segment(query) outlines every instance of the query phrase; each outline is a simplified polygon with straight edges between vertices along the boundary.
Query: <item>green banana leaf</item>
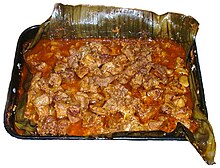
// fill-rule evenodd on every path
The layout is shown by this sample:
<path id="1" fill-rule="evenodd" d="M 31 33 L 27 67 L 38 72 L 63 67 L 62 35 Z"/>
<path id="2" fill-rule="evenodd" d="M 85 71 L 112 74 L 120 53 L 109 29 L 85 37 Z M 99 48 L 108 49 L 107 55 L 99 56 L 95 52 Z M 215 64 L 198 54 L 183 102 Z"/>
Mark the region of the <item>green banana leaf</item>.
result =
<path id="1" fill-rule="evenodd" d="M 65 39 L 80 38 L 144 38 L 166 38 L 174 40 L 183 46 L 187 54 L 186 59 L 188 65 L 191 70 L 190 79 L 190 83 L 191 93 L 194 101 L 193 118 L 199 125 L 199 129 L 193 133 L 189 131 L 186 127 L 179 123 L 178 127 L 175 131 L 176 135 L 183 133 L 196 149 L 208 164 L 214 164 L 214 160 L 216 145 L 212 128 L 208 120 L 206 108 L 203 95 L 201 95 L 203 90 L 202 85 L 198 77 L 199 73 L 198 69 L 193 69 L 195 59 L 191 58 L 196 56 L 193 51 L 192 46 L 195 46 L 195 39 L 198 29 L 199 23 L 194 18 L 180 14 L 174 13 L 167 13 L 162 15 L 158 15 L 152 12 L 143 10 L 101 6 L 80 5 L 74 6 L 60 4 L 56 4 L 53 12 L 49 19 L 42 23 L 38 32 L 33 41 L 26 50 L 30 49 L 42 38 L 48 39 L 61 38 Z M 127 136 L 132 136 L 136 137 L 145 136 L 157 136 L 161 137 L 166 133 L 159 131 L 157 132 L 133 133 L 118 133 L 110 135 L 110 137 Z M 25 127 L 18 124 L 18 127 Z M 201 92 L 197 93 L 198 88 Z M 28 127 L 27 131 L 32 130 Z"/>
<path id="2" fill-rule="evenodd" d="M 174 13 L 167 13 L 162 15 L 158 15 L 152 12 L 143 10 L 120 8 L 114 7 L 100 6 L 80 5 L 74 6 L 68 5 L 56 4 L 53 12 L 50 18 L 42 24 L 38 33 L 35 38 L 33 43 L 29 47 L 29 49 L 35 45 L 40 38 L 62 38 L 66 39 L 71 38 L 87 38 L 91 37 L 98 38 L 100 37 L 105 38 L 167 38 L 172 39 L 182 44 L 187 52 L 189 50 L 193 43 L 196 34 L 198 29 L 198 22 L 194 18 L 180 14 Z M 114 31 L 118 29 L 120 31 Z"/>

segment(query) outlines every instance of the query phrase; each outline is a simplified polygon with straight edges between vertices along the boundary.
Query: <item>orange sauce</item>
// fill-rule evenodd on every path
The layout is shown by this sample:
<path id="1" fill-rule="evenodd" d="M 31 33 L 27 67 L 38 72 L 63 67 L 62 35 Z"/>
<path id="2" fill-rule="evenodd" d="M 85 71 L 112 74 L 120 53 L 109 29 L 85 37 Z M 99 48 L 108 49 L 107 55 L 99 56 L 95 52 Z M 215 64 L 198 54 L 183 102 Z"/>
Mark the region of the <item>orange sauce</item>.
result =
<path id="1" fill-rule="evenodd" d="M 28 65 L 33 75 L 39 71 L 33 64 L 32 60 L 40 64 L 40 63 L 44 62 L 48 65 L 46 68 L 42 68 L 42 72 L 45 77 L 52 71 L 60 57 L 64 58 L 69 56 L 69 50 L 72 45 L 77 49 L 84 45 L 88 42 L 101 42 L 107 45 L 110 50 L 110 56 L 114 57 L 123 53 L 121 50 L 122 46 L 116 44 L 112 45 L 111 40 L 105 39 L 81 39 L 65 40 L 59 39 L 54 41 L 46 40 L 40 40 L 34 48 L 26 53 L 25 58 Z M 170 69 L 174 69 L 176 65 L 174 60 L 178 57 L 185 59 L 185 52 L 183 48 L 178 44 L 172 41 L 168 40 L 156 40 L 155 43 L 148 42 L 149 47 L 155 49 L 158 45 L 161 51 L 152 51 L 152 62 L 158 64 L 165 66 Z M 86 135 L 95 134 L 101 128 L 89 127 L 83 127 L 81 120 L 76 123 L 70 125 L 67 130 L 68 135 L 82 136 Z M 154 100 L 147 96 L 143 102 L 145 107 L 153 106 L 155 111 L 155 115 L 150 118 L 155 119 L 161 116 L 158 115 L 163 101 L 159 100 Z M 65 82 L 61 84 L 62 88 L 71 91 L 71 93 L 77 93 L 80 89 L 80 83 L 79 85 L 80 78 L 76 77 L 75 76 L 75 80 L 70 82 Z M 164 131 L 169 132 L 175 129 L 177 121 L 174 117 L 168 116 L 169 118 L 163 125 L 160 129 Z M 134 89 L 128 84 L 123 85 L 130 91 L 132 96 L 140 99 L 142 97 L 141 92 L 145 89 L 141 87 Z M 116 113 L 115 115 L 102 117 L 102 121 L 104 126 L 108 126 L 109 124 L 110 117 L 114 118 L 115 121 L 117 121 L 123 117 L 120 113 Z M 187 88 L 187 93 L 184 95 L 188 98 L 186 103 L 189 108 L 193 109 L 193 104 L 189 88 Z M 25 77 L 27 74 L 27 70 L 25 66 L 22 72 Z M 196 128 L 195 123 L 192 122 L 191 127 L 193 131 Z M 140 123 L 145 123 L 149 119 L 140 119 Z M 21 89 L 19 95 L 23 94 L 24 90 Z M 135 45 L 136 40 L 131 40 Z M 26 56 L 30 56 L 33 58 L 29 59 Z M 103 95 L 102 90 L 98 91 Z M 21 83 L 23 86 L 24 80 Z M 25 79 L 23 76 L 22 79 Z"/>

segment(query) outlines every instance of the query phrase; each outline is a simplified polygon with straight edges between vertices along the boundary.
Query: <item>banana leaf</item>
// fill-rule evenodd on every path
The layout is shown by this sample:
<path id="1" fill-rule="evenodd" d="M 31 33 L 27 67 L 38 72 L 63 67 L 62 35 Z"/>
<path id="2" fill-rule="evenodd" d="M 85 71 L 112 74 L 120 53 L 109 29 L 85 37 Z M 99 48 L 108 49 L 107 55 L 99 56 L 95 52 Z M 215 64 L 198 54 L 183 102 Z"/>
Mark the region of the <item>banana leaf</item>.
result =
<path id="1" fill-rule="evenodd" d="M 214 160 L 216 145 L 212 128 L 207 117 L 207 112 L 203 92 L 200 73 L 199 69 L 192 68 L 195 66 L 195 60 L 198 59 L 195 53 L 195 39 L 198 29 L 199 24 L 193 17 L 175 13 L 167 13 L 162 15 L 158 15 L 152 12 L 143 10 L 101 6 L 80 5 L 74 6 L 60 4 L 56 4 L 52 14 L 49 19 L 42 23 L 37 34 L 32 42 L 29 46 L 26 51 L 35 46 L 39 40 L 43 38 L 47 39 L 64 38 L 62 39 L 83 38 L 147 38 L 167 38 L 175 41 L 183 46 L 186 52 L 186 62 L 190 70 L 190 88 L 194 103 L 193 114 L 193 119 L 198 123 L 199 128 L 193 133 L 181 124 L 179 122 L 178 127 L 175 131 L 174 135 L 183 134 L 188 139 L 208 164 L 214 164 Z M 109 135 L 109 138 L 126 137 L 142 137 L 149 136 L 154 137 L 156 136 L 163 137 L 166 133 L 160 131 L 156 132 L 117 133 Z"/>

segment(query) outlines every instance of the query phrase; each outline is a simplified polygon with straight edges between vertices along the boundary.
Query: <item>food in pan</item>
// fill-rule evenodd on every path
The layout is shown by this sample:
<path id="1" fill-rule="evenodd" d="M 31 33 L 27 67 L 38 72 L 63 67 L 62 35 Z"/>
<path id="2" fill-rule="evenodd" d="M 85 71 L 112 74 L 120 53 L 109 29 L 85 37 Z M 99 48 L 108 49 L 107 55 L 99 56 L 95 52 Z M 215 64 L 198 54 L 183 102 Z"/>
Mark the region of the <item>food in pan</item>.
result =
<path id="1" fill-rule="evenodd" d="M 14 69 L 18 68 L 18 80 L 12 79 L 9 90 L 9 97 L 6 105 L 5 122 L 5 127 L 11 134 L 20 138 L 41 139 L 53 138 L 68 139 L 74 138 L 78 139 L 101 138 L 108 139 L 121 138 L 146 139 L 150 137 L 156 138 L 169 137 L 174 139 L 178 137 L 184 137 L 189 140 L 208 164 L 214 164 L 214 159 L 216 147 L 212 128 L 207 118 L 207 111 L 204 98 L 203 90 L 196 49 L 195 38 L 198 28 L 198 22 L 191 17 L 175 13 L 167 13 L 161 16 L 149 11 L 112 7 L 81 5 L 75 6 L 56 4 L 51 17 L 41 25 L 35 37 L 24 46 L 24 51 L 16 54 L 22 57 L 21 62 L 15 65 Z"/>
<path id="2" fill-rule="evenodd" d="M 189 73 L 185 63 L 185 51 L 180 45 L 171 40 L 159 39 L 148 39 L 144 40 L 138 39 L 77 39 L 73 40 L 42 40 L 31 50 L 25 54 L 25 60 L 33 76 L 28 91 L 26 109 L 23 116 L 37 125 L 36 130 L 38 135 L 68 135 L 83 136 L 103 134 L 124 131 L 150 131 L 161 130 L 167 132 L 171 132 L 176 128 L 177 122 L 181 123 L 193 132 L 196 128 L 196 123 L 191 119 L 192 111 L 192 103 L 189 86 Z"/>

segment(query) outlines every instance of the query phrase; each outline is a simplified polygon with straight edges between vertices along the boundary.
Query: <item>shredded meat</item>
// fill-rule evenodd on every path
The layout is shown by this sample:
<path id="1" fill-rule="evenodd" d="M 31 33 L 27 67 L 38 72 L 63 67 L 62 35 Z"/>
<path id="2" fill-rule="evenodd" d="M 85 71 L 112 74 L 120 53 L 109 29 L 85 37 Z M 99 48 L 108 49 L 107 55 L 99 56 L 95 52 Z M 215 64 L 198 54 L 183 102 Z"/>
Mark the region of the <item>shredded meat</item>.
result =
<path id="1" fill-rule="evenodd" d="M 162 39 L 153 40 L 129 39 L 78 39 L 66 41 L 59 39 L 55 40 L 42 40 L 31 50 L 25 56 L 25 60 L 29 67 L 33 75 L 32 81 L 28 91 L 28 98 L 26 108 L 25 117 L 36 124 L 38 134 L 43 136 L 50 135 L 54 136 L 59 135 L 73 135 L 82 136 L 104 134 L 122 131 L 146 131 L 161 130 L 166 132 L 170 132 L 174 130 L 179 121 L 191 130 L 191 124 L 195 125 L 191 119 L 192 109 L 192 101 L 190 95 L 189 83 L 188 79 L 189 73 L 184 62 L 185 58 L 185 53 L 183 48 L 175 42 Z"/>

